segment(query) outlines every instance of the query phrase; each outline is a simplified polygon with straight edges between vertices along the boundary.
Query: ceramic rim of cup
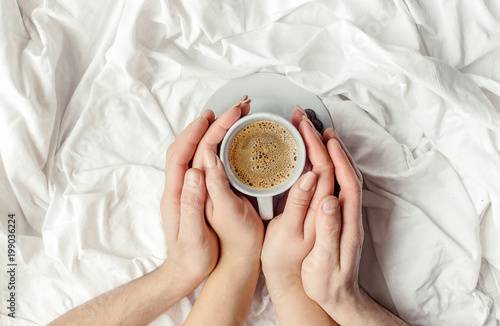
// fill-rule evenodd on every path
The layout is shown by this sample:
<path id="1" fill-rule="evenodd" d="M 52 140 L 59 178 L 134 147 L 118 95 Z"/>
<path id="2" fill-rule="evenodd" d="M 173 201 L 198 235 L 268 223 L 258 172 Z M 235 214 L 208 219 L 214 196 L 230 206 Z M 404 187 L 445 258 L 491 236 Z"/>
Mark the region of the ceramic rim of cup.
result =
<path id="1" fill-rule="evenodd" d="M 305 166 L 306 158 L 306 151 L 304 142 L 299 132 L 292 123 L 280 116 L 272 113 L 260 113 L 250 114 L 237 121 L 228 131 L 222 142 L 220 157 L 227 175 L 228 179 L 232 186 L 242 193 L 254 197 L 266 197 L 278 195 L 286 191 L 298 180 L 302 173 Z M 263 121 L 266 120 L 275 122 L 281 125 L 290 132 L 295 141 L 297 146 L 298 158 L 297 164 L 291 176 L 278 186 L 267 189 L 256 189 L 249 186 L 240 181 L 232 169 L 229 163 L 229 154 L 232 141 L 237 134 L 244 128 L 250 124 L 257 121 Z"/>

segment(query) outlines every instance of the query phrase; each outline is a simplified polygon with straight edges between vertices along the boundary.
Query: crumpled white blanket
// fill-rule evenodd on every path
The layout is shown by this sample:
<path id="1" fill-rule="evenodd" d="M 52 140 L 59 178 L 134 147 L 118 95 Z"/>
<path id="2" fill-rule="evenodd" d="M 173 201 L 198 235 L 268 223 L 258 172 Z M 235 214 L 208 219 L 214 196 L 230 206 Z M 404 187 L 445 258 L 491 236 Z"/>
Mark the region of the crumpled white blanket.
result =
<path id="1" fill-rule="evenodd" d="M 2 0 L 0 4 L 0 165 L 0 258 L 0 324 L 24 325 L 45 324 L 75 306 L 154 269 L 165 260 L 166 246 L 158 207 L 164 181 L 164 151 L 186 125 L 202 112 L 205 101 L 226 81 L 261 71 L 283 73 L 294 83 L 320 96 L 330 111 L 337 129 L 366 179 L 363 200 L 366 236 L 359 281 L 373 297 L 413 325 L 497 325 L 500 321 L 500 7 L 499 1 L 363 0 L 311 1 L 165 1 L 66 1 Z M 15 320 L 7 316 L 6 258 L 7 214 L 16 214 L 17 307 Z M 262 276 L 257 288 L 247 325 L 278 325 Z M 158 325 L 180 325 L 189 312 L 200 287 L 151 324 Z"/>

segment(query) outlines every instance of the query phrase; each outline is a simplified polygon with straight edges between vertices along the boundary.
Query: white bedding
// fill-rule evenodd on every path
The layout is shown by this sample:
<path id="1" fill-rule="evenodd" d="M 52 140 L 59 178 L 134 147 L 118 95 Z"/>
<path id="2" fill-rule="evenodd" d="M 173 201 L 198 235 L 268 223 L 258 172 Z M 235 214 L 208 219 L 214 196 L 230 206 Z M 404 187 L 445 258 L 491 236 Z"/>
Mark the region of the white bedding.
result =
<path id="1" fill-rule="evenodd" d="M 166 246 L 158 204 L 164 186 L 164 151 L 186 125 L 202 112 L 205 101 L 226 81 L 260 71 L 283 73 L 294 83 L 318 95 L 329 109 L 337 130 L 366 178 L 363 202 L 366 237 L 359 280 L 374 298 L 414 325 L 498 325 L 500 319 L 500 1 L 375 0 L 288 1 L 68 1 L 2 0 L 0 4 L 0 276 L 0 325 L 43 325 L 75 306 L 154 269 L 165 259 Z M 7 214 L 16 214 L 17 303 L 15 320 L 7 316 Z M 260 278 L 247 325 L 278 325 L 264 281 Z M 180 325 L 189 312 L 200 288 L 151 324 L 158 325 Z M 338 93 L 349 99 L 340 102 Z"/>

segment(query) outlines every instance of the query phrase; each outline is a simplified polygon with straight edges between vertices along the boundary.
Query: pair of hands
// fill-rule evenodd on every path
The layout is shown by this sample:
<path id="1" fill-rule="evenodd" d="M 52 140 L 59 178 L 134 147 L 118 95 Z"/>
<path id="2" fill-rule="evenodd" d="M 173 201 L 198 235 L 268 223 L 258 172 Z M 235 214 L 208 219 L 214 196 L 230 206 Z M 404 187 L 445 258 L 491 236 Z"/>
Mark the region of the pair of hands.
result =
<path id="1" fill-rule="evenodd" d="M 267 228 L 262 254 L 262 266 L 271 297 L 275 306 L 281 302 L 291 305 L 289 298 L 304 296 L 303 300 L 296 301 L 297 309 L 310 304 L 307 299 L 311 298 L 332 318 L 338 322 L 345 322 L 346 303 L 357 302 L 365 295 L 358 282 L 359 265 L 364 234 L 363 233 L 361 207 L 362 175 L 356 167 L 352 158 L 334 130 L 328 128 L 323 135 L 316 131 L 303 110 L 298 105 L 292 116 L 292 122 L 299 130 L 304 140 L 312 170 L 303 175 L 291 189 L 288 195 L 283 213 L 271 220 Z M 333 196 L 334 190 L 338 190 L 338 198 Z M 341 189 L 334 189 L 336 180 Z M 318 310 L 313 316 L 319 316 Z"/>
<path id="2" fill-rule="evenodd" d="M 230 188 L 222 163 L 216 155 L 217 147 L 230 127 L 241 117 L 249 113 L 249 99 L 243 98 L 240 102 L 227 111 L 216 120 L 212 111 L 208 110 L 199 118 L 186 127 L 167 150 L 166 165 L 166 180 L 164 193 L 160 205 L 167 241 L 167 260 L 162 267 L 169 275 L 173 275 L 187 287 L 188 292 L 194 289 L 215 267 L 218 261 L 227 260 L 247 263 L 259 259 L 264 235 L 264 226 L 260 217 L 246 197 L 236 195 Z"/>
<path id="3" fill-rule="evenodd" d="M 161 208 L 168 248 L 168 257 L 162 268 L 185 284 L 187 293 L 195 288 L 215 267 L 218 261 L 233 261 L 243 264 L 262 259 L 262 268 L 274 303 L 292 290 L 305 292 L 335 319 L 342 305 L 359 297 L 361 292 L 358 283 L 358 270 L 363 237 L 361 217 L 361 176 L 341 141 L 332 129 L 328 129 L 323 136 L 316 132 L 300 108 L 293 113 L 292 122 L 299 130 L 305 142 L 312 170 L 303 175 L 290 191 L 283 212 L 270 222 L 264 234 L 263 222 L 248 199 L 242 195 L 236 195 L 229 186 L 222 163 L 216 155 L 217 147 L 230 127 L 241 117 L 249 112 L 249 100 L 244 99 L 215 120 L 213 112 L 207 111 L 185 129 L 167 150 L 165 190 L 161 202 Z M 335 177 L 340 185 L 339 198 L 333 197 Z"/>
<path id="4" fill-rule="evenodd" d="M 323 136 L 316 132 L 299 107 L 293 114 L 292 123 L 299 129 L 305 142 L 312 170 L 302 176 L 289 192 L 283 212 L 269 223 L 265 236 L 263 222 L 248 199 L 231 191 L 223 166 L 215 153 L 218 145 L 232 124 L 249 112 L 249 99 L 243 98 L 239 103 L 215 120 L 213 112 L 207 111 L 183 131 L 167 151 L 165 190 L 161 202 L 161 208 L 168 248 L 168 258 L 161 267 L 139 278 L 105 293 L 67 312 L 52 322 L 51 325 L 81 324 L 86 325 L 142 325 L 150 322 L 166 311 L 195 288 L 209 275 L 184 325 L 244 325 L 250 307 L 262 264 L 267 286 L 280 323 L 284 325 L 334 325 L 336 321 L 341 324 L 372 325 L 407 325 L 373 300 L 358 286 L 358 271 L 363 235 L 361 220 L 361 176 L 344 146 L 333 130 L 327 130 Z M 341 188 L 338 198 L 332 196 L 336 179 Z"/>

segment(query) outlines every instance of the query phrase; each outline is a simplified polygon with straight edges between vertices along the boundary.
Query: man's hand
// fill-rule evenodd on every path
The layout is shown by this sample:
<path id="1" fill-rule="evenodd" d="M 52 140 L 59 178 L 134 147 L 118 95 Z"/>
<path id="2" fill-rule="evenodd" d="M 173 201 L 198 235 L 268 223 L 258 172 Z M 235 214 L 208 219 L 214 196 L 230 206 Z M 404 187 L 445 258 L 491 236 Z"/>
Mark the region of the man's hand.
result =
<path id="1" fill-rule="evenodd" d="M 171 145 L 167 151 L 165 189 L 160 206 L 168 246 L 167 261 L 159 268 L 139 278 L 121 286 L 75 308 L 54 321 L 51 325 L 65 325 L 76 323 L 83 325 L 142 325 L 147 324 L 188 294 L 213 270 L 218 257 L 218 239 L 207 223 L 204 214 L 206 194 L 204 173 L 200 166 L 189 168 L 197 149 L 211 147 L 211 141 L 222 140 L 224 128 L 240 117 L 242 113 L 248 112 L 248 103 L 240 102 L 214 122 L 214 113 L 208 110 L 201 117 L 190 124 Z"/>
<path id="2" fill-rule="evenodd" d="M 341 146 L 337 139 L 333 138 L 327 142 L 328 151 L 335 166 L 335 175 L 341 188 L 338 199 L 331 195 L 324 197 L 319 203 L 316 212 L 316 238 L 314 246 L 310 253 L 304 260 L 302 267 L 302 278 L 307 294 L 321 305 L 336 304 L 337 299 L 340 304 L 347 296 L 355 296 L 359 292 L 358 277 L 359 264 L 363 239 L 363 230 L 361 216 L 361 194 L 362 184 Z"/>
<path id="3" fill-rule="evenodd" d="M 161 268 L 170 275 L 177 278 L 179 282 L 185 285 L 187 293 L 194 289 L 213 269 L 217 261 L 218 255 L 218 244 L 216 235 L 206 222 L 204 211 L 206 193 L 205 189 L 204 174 L 201 170 L 194 168 L 189 169 L 189 164 L 193 157 L 198 145 L 208 129 L 209 123 L 207 117 L 203 116 L 186 127 L 167 150 L 165 173 L 165 188 L 160 205 L 167 243 L 167 260 Z"/>
<path id="4" fill-rule="evenodd" d="M 361 207 L 362 199 L 362 177 L 348 152 L 336 133 L 331 128 L 324 133 L 324 138 L 327 143 L 328 152 L 335 169 L 335 176 L 340 186 L 340 190 L 338 198 L 331 195 L 324 196 L 318 203 L 315 216 L 315 241 L 314 246 L 303 262 L 301 274 L 304 288 L 308 296 L 315 300 L 338 323 L 344 325 L 407 325 L 374 301 L 359 285 L 358 280 L 359 266 L 364 235 L 363 230 Z"/>

